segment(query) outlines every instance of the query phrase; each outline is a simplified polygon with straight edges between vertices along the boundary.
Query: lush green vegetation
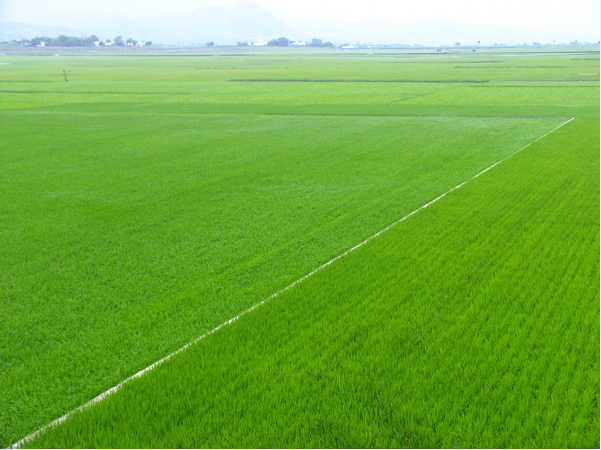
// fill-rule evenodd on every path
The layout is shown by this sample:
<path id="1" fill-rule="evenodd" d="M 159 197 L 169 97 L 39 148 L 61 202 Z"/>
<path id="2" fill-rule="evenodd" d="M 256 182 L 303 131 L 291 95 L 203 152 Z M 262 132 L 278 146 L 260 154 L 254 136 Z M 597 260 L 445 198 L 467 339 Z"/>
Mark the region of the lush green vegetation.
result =
<path id="1" fill-rule="evenodd" d="M 34 447 L 286 448 L 290 447 L 361 448 L 483 448 L 596 448 L 599 443 L 599 315 L 599 233 L 598 122 L 578 119 L 518 154 L 330 266 L 247 315 L 94 406 L 33 442 Z"/>
<path id="2" fill-rule="evenodd" d="M 583 116 L 536 144 L 541 153 L 546 142 L 562 130 L 565 158 L 584 175 L 564 201 L 596 187 L 595 197 L 583 195 L 583 228 L 598 232 L 598 175 L 590 176 L 592 136 L 598 138 L 598 55 L 493 56 L 503 59 L 502 67 L 476 71 L 466 68 L 492 55 L 427 56 L 386 52 L 363 55 L 318 51 L 289 54 L 261 52 L 232 56 L 213 54 L 209 57 L 0 56 L 0 79 L 1 197 L 0 265 L 0 444 L 9 445 L 282 288 L 391 223 L 565 122 L 567 116 Z M 339 350 L 333 342 L 344 329 L 359 330 L 382 319 L 378 314 L 395 304 L 386 299 L 398 295 L 376 276 L 392 280 L 402 275 L 394 264 L 373 272 L 369 255 L 348 257 L 363 269 L 341 269 L 295 287 L 289 300 L 274 301 L 245 320 L 266 320 L 245 343 L 246 321 L 217 334 L 172 364 L 199 364 L 198 357 L 216 372 L 197 379 L 207 397 L 193 395 L 193 402 L 255 402 L 257 394 L 266 399 L 247 421 L 257 429 L 259 420 L 276 430 L 263 441 L 238 439 L 236 412 L 224 409 L 205 419 L 216 423 L 215 436 L 230 436 L 231 440 L 206 442 L 194 424 L 201 419 L 167 396 L 184 417 L 170 438 L 182 444 L 153 441 L 162 446 L 430 446 L 556 445 L 592 442 L 591 414 L 598 414 L 597 406 L 581 406 L 600 385 L 591 381 L 591 352 L 599 339 L 587 332 L 600 318 L 589 302 L 598 300 L 598 252 L 591 250 L 589 233 L 575 234 L 563 215 L 557 224 L 567 238 L 585 242 L 560 258 L 579 278 L 595 280 L 579 298 L 563 269 L 537 261 L 556 276 L 557 292 L 567 292 L 563 306 L 581 311 L 582 322 L 575 338 L 583 341 L 576 371 L 556 367 L 549 389 L 575 372 L 582 389 L 574 404 L 583 411 L 577 428 L 570 418 L 558 420 L 556 441 L 542 433 L 531 441 L 503 439 L 519 422 L 505 429 L 492 418 L 480 428 L 499 441 L 454 440 L 422 432 L 435 421 L 445 431 L 450 425 L 435 414 L 421 418 L 418 407 L 443 411 L 459 384 L 434 408 L 425 391 L 400 409 L 423 425 L 406 444 L 399 440 L 394 420 L 378 420 L 386 411 L 362 407 L 374 392 L 366 387 L 374 381 L 391 386 L 387 396 L 401 392 L 395 377 L 402 368 L 395 359 L 363 380 L 339 378 L 343 394 L 357 382 L 362 386 L 345 403 L 361 421 L 331 422 L 339 414 L 355 417 L 325 401 L 334 384 L 317 396 L 319 382 L 283 371 L 271 398 L 261 390 L 236 392 L 251 379 L 237 376 L 231 366 L 250 359 L 248 343 L 268 341 L 278 333 L 289 333 L 295 342 L 280 350 L 290 357 L 298 345 L 316 346 L 299 330 L 304 327 L 323 337 L 328 355 Z M 451 265 L 462 264 L 425 232 L 422 253 L 388 237 L 390 249 L 414 266 L 443 279 L 445 297 L 461 297 L 464 288 Z M 292 427 L 289 435 L 271 412 L 288 388 L 312 402 L 302 409 L 314 418 L 318 431 Z M 516 262 L 504 270 L 528 281 L 523 251 L 496 241 L 495 228 L 483 227 L 473 247 Z M 82 425 L 106 441 L 36 441 L 33 445 L 146 446 L 134 430 L 147 419 L 133 417 L 119 444 L 100 425 Z M 460 339 L 465 329 L 444 329 L 462 309 L 456 309 L 440 322 L 416 318 L 415 331 L 423 324 L 423 344 L 434 347 Z M 491 266 L 477 260 L 470 265 L 475 290 L 484 289 L 509 311 L 521 281 L 507 282 L 507 292 L 483 285 Z M 357 353 L 344 362 L 345 349 L 335 364 L 375 367 L 367 332 L 357 332 Z M 503 317 L 505 330 L 532 330 L 532 339 L 545 339 L 549 352 L 562 351 L 562 341 L 546 339 L 536 316 L 527 324 Z M 466 224 L 449 219 L 458 213 L 450 206 L 438 206 L 431 226 L 464 236 Z M 322 358 L 302 359 L 284 366 L 308 368 L 327 385 L 338 369 Z M 515 202 L 527 229 L 539 230 L 529 208 L 564 214 L 567 208 Z M 416 281 L 405 292 L 418 305 L 438 291 L 435 283 L 425 289 Z M 522 311 L 539 310 L 551 293 L 534 282 L 532 302 Z M 162 372 L 188 383 L 186 371 L 169 364 L 143 383 L 157 383 Z M 374 439 L 358 440 L 343 430 L 368 423 Z M 364 283 L 366 291 L 345 302 L 331 290 L 345 287 L 362 293 L 353 283 Z M 509 186 L 486 173 L 496 188 L 529 193 L 538 184 Z M 308 314 L 306 308 L 332 308 L 328 324 Z M 267 364 L 247 372 L 263 380 L 278 374 Z M 484 330 L 501 320 L 497 310 L 474 324 Z M 561 397 L 552 397 L 560 418 L 574 414 Z M 498 396 L 504 395 L 498 367 L 482 368 L 490 372 Z M 383 336 L 407 318 L 394 316 L 376 335 Z M 517 358 L 514 378 L 533 391 L 532 380 L 519 378 L 523 361 Z M 122 408 L 121 392 L 98 410 Z M 369 297 L 373 316 L 354 308 Z M 538 160 L 534 157 L 514 172 L 517 179 Z M 548 189 L 568 183 L 554 171 Z M 555 242 L 545 229 L 535 232 L 541 242 Z M 141 380 L 126 388 L 145 397 Z M 456 360 L 476 374 L 475 363 L 466 358 Z M 528 366 L 538 374 L 545 366 L 537 359 Z M 494 216 L 506 217 L 501 206 L 489 208 Z M 547 164 L 561 169 L 564 163 L 557 156 Z M 216 392 L 211 385 L 219 376 L 225 384 Z M 290 80 L 286 82 L 243 82 L 234 80 Z M 482 188 L 480 201 L 488 205 L 487 188 Z M 584 431 L 584 442 L 569 436 Z M 560 318 L 578 320 L 559 309 Z M 491 344 L 487 357 L 500 351 Z M 287 325 L 293 315 L 302 322 Z M 559 336 L 559 324 L 548 333 Z M 163 423 L 177 423 L 166 414 Z M 511 68 L 537 66 L 521 72 Z M 293 408 L 287 414 L 304 416 Z M 314 306 L 302 298 L 316 298 Z M 308 79 L 330 82 L 293 82 Z M 218 361 L 212 355 L 230 356 Z"/>

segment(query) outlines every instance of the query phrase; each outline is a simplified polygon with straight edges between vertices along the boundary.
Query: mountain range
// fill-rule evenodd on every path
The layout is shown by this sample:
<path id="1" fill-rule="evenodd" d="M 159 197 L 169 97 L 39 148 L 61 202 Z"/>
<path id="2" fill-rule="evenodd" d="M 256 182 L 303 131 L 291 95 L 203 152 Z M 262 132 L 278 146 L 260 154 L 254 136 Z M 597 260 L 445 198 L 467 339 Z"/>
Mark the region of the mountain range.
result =
<path id="1" fill-rule="evenodd" d="M 171 15 L 149 18 L 131 19 L 120 17 L 85 17 L 72 20 L 68 26 L 51 26 L 28 23 L 0 22 L 0 42 L 33 38 L 37 36 L 55 37 L 59 35 L 82 36 L 96 35 L 102 39 L 111 39 L 118 36 L 167 45 L 203 45 L 211 41 L 219 45 L 232 45 L 238 42 L 253 42 L 259 39 L 267 40 L 283 36 L 293 40 L 310 40 L 316 38 L 337 43 L 348 43 L 424 45 L 430 46 L 453 45 L 457 42 L 466 45 L 475 45 L 480 42 L 484 45 L 499 43 L 507 44 L 569 42 L 579 38 L 558 30 L 543 30 L 524 27 L 482 24 L 444 20 L 424 20 L 405 22 L 375 19 L 356 21 L 301 19 L 285 17 L 279 17 L 253 2 L 246 1 L 226 6 L 215 6 L 205 7 L 186 15 Z"/>

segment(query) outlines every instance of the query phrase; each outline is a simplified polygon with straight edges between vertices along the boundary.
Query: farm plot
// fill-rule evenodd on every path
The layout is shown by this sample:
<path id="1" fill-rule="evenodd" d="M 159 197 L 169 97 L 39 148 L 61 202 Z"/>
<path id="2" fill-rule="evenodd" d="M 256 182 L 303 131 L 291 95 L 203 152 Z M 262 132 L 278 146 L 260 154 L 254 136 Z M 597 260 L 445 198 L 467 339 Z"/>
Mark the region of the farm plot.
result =
<path id="1" fill-rule="evenodd" d="M 484 85 L 473 85 L 469 87 L 441 92 L 406 100 L 406 104 L 421 104 L 481 105 L 508 105 L 551 106 L 599 106 L 598 87 L 587 83 L 580 83 L 569 86 L 556 86 L 551 82 L 549 87 L 543 83 L 539 82 L 530 87 L 527 82 L 520 85 L 506 86 L 502 83 L 492 83 Z"/>
<path id="2" fill-rule="evenodd" d="M 52 420 L 279 289 L 388 224 L 560 124 L 560 119 L 535 120 L 368 118 L 175 115 L 146 113 L 133 116 L 117 113 L 45 113 L 41 111 L 5 114 L 2 121 L 2 194 L 2 299 L 2 427 L 5 443 Z"/>
<path id="3" fill-rule="evenodd" d="M 49 447 L 274 448 L 301 447 L 344 448 L 594 448 L 599 447 L 599 310 L 599 236 L 598 119 L 576 119 L 345 257 L 198 344 L 99 403 L 73 416 L 28 444 L 33 448 Z"/>
<path id="4" fill-rule="evenodd" d="M 374 68 L 392 56 L 330 58 L 320 54 L 318 58 L 264 57 L 271 67 L 256 68 L 256 56 L 233 58 L 11 58 L 11 64 L 2 66 L 0 81 L 0 204 L 0 381 L 0 444 L 8 445 L 62 415 L 275 292 L 398 219 L 558 126 L 567 119 L 531 117 L 598 113 L 598 107 L 586 99 L 559 107 L 554 101 L 533 107 L 518 102 L 521 90 L 507 89 L 508 105 L 493 105 L 489 97 L 474 105 L 449 92 L 468 86 L 453 81 L 468 71 L 445 69 L 428 73 L 449 83 L 420 83 L 239 83 L 227 82 L 242 73 L 250 79 L 270 69 L 273 76 L 291 75 L 291 65 L 316 78 L 358 75 L 364 80 L 381 81 L 393 75 L 408 81 L 433 66 L 389 64 L 382 74 Z M 70 63 L 72 79 L 65 84 L 60 73 Z M 405 102 L 431 95 L 433 100 L 412 105 Z M 436 94 L 448 90 L 447 104 Z M 556 57 L 556 64 L 565 64 L 565 57 Z M 493 117 L 502 115 L 532 118 Z"/>

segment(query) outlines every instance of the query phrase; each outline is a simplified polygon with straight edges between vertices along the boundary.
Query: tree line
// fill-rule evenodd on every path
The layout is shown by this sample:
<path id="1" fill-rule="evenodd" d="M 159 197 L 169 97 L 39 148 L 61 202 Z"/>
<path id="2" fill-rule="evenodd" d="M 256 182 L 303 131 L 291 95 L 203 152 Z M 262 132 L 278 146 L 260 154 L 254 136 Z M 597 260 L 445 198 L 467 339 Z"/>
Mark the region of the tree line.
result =
<path id="1" fill-rule="evenodd" d="M 83 37 L 61 35 L 53 38 L 47 37 L 36 37 L 32 39 L 25 39 L 18 41 L 11 41 L 15 44 L 24 46 L 45 47 L 88 47 L 111 46 L 151 46 L 153 42 L 149 41 L 144 42 L 129 38 L 125 41 L 122 36 L 118 36 L 111 40 L 101 40 L 95 35 Z M 267 44 L 269 46 L 278 46 L 283 47 L 291 45 L 296 45 L 297 43 L 285 37 L 271 39 Z M 324 42 L 320 39 L 314 38 L 309 42 L 303 42 L 302 45 L 313 47 L 334 47 L 333 43 L 328 41 Z M 237 42 L 238 46 L 248 45 L 248 42 Z M 215 43 L 212 41 L 205 44 L 210 47 L 215 46 Z"/>
<path id="2" fill-rule="evenodd" d="M 286 46 L 291 45 L 292 41 L 285 37 L 280 37 L 275 39 L 271 39 L 267 44 L 269 46 Z M 307 43 L 308 46 L 315 47 L 334 47 L 334 44 L 330 42 L 324 42 L 320 39 L 313 38 L 311 43 Z"/>
<path id="3" fill-rule="evenodd" d="M 25 46 L 39 46 L 62 47 L 83 47 L 106 46 L 127 46 L 142 45 L 149 46 L 153 43 L 149 41 L 144 42 L 129 38 L 125 41 L 122 36 L 118 36 L 111 40 L 100 40 L 95 34 L 87 37 L 80 37 L 61 35 L 55 38 L 45 37 L 36 37 L 29 40 L 25 39 L 13 42 Z"/>

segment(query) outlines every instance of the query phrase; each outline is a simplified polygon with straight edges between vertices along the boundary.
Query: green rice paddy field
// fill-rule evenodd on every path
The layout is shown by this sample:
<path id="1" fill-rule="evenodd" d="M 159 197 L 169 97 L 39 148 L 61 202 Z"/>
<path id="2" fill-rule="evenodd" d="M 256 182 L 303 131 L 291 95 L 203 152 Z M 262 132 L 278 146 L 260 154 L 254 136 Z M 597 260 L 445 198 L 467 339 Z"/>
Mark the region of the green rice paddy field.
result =
<path id="1" fill-rule="evenodd" d="M 489 51 L 421 54 L 410 51 L 275 51 L 218 49 L 112 52 L 36 50 L 36 54 L 0 50 L 0 122 L 0 445 L 8 447 L 260 302 L 269 300 L 111 395 L 19 445 L 41 448 L 208 447 L 412 447 L 599 448 L 599 50 L 560 47 L 554 52 Z M 419 208 L 416 213 L 291 288 L 284 288 Z"/>

